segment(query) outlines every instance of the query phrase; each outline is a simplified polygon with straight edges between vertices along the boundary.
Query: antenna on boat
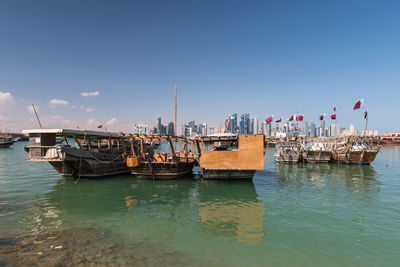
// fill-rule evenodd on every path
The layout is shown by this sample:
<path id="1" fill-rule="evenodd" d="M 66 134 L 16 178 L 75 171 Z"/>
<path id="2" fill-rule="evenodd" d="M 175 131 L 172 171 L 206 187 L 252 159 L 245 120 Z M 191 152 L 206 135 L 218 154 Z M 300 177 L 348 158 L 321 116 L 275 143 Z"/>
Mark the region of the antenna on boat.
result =
<path id="1" fill-rule="evenodd" d="M 34 104 L 32 104 L 33 109 L 37 119 L 39 125 L 41 129 L 43 128 L 40 121 L 36 110 Z"/>

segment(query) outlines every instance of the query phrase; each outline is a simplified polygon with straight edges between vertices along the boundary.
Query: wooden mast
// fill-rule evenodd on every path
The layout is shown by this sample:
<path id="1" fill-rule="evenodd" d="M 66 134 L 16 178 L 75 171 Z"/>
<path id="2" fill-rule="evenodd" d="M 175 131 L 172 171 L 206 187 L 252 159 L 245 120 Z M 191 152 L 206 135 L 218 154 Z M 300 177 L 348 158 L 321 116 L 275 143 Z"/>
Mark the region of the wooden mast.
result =
<path id="1" fill-rule="evenodd" d="M 175 82 L 175 113 L 174 128 L 174 135 L 177 136 L 177 86 Z"/>
<path id="2" fill-rule="evenodd" d="M 32 104 L 33 109 L 36 116 L 38 122 L 41 129 L 43 128 L 40 121 L 36 110 L 34 104 Z"/>

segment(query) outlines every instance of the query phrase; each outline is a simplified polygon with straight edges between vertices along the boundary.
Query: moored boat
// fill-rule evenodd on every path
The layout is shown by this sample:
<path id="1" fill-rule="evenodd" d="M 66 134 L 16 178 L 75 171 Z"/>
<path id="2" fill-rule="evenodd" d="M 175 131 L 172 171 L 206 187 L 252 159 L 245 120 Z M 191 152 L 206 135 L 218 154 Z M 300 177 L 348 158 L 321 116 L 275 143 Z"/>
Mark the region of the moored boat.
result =
<path id="1" fill-rule="evenodd" d="M 225 150 L 215 149 L 211 151 L 201 149 L 200 161 L 201 177 L 208 179 L 252 179 L 256 171 L 257 170 L 264 170 L 264 135 L 239 135 L 237 138 L 237 149 Z"/>
<path id="2" fill-rule="evenodd" d="M 131 146 L 131 153 L 127 158 L 127 165 L 131 173 L 138 178 L 163 179 L 174 179 L 192 175 L 192 170 L 195 163 L 194 151 L 195 149 L 195 143 L 187 138 L 171 136 L 153 136 L 129 135 Z M 161 143 L 166 143 L 168 147 L 164 147 L 164 151 L 159 150 L 158 152 L 154 152 L 154 144 L 158 144 L 157 147 L 162 145 Z"/>
<path id="3" fill-rule="evenodd" d="M 0 136 L 0 148 L 6 148 L 11 146 L 15 141 L 15 140 L 7 136 Z"/>
<path id="4" fill-rule="evenodd" d="M 124 141 L 119 134 L 113 133 L 94 131 L 86 131 L 63 129 L 35 129 L 31 130 L 24 130 L 23 133 L 29 134 L 29 145 L 24 148 L 28 153 L 28 161 L 48 161 L 61 175 L 77 177 L 99 177 L 125 173 L 129 172 L 124 156 L 130 151 L 130 147 L 126 145 Z M 64 137 L 66 145 L 56 145 L 56 137 Z M 68 138 L 73 138 L 77 146 L 71 146 L 68 142 Z"/>
<path id="5" fill-rule="evenodd" d="M 343 142 L 336 144 L 332 154 L 333 161 L 342 163 L 359 164 L 369 164 L 374 161 L 381 147 L 380 145 L 374 145 L 368 138 L 360 137 L 358 138 L 348 138 L 347 142 Z"/>
<path id="6" fill-rule="evenodd" d="M 275 147 L 275 151 L 274 155 L 275 159 L 275 162 L 280 163 L 295 163 L 299 162 L 300 158 L 300 150 L 299 145 L 297 142 L 285 141 L 280 141 Z"/>
<path id="7" fill-rule="evenodd" d="M 323 142 L 320 142 L 316 141 L 318 142 L 313 142 L 307 143 L 302 145 L 301 150 L 301 154 L 302 158 L 305 162 L 314 163 L 325 163 L 330 161 L 331 160 L 332 152 L 327 143 Z"/>
<path id="8" fill-rule="evenodd" d="M 400 145 L 400 133 L 390 133 L 381 136 L 379 142 L 380 145 Z"/>

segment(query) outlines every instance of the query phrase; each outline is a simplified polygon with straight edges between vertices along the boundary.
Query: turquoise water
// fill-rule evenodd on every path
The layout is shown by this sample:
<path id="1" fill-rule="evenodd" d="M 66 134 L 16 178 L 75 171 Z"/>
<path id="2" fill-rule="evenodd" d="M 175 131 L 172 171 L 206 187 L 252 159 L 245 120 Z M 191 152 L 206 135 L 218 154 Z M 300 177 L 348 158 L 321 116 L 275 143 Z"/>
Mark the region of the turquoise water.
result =
<path id="1" fill-rule="evenodd" d="M 293 265 L 300 266 L 400 266 L 400 151 L 400 147 L 385 147 L 371 166 L 320 164 L 276 165 L 273 160 L 273 149 L 266 149 L 265 170 L 257 172 L 252 182 L 246 181 L 204 181 L 191 178 L 167 181 L 142 180 L 126 175 L 100 179 L 81 179 L 76 183 L 70 178 L 63 178 L 47 163 L 27 162 L 27 155 L 22 149 L 25 144 L 20 142 L 7 149 L 0 149 L 0 263 L 19 265 L 17 259 L 27 264 L 25 255 L 32 256 L 30 261 L 45 265 L 52 263 L 65 264 L 68 259 L 82 263 L 99 262 L 109 264 L 131 264 L 151 266 L 167 265 L 174 266 L 180 265 L 281 266 Z M 31 237 L 36 240 L 29 249 L 4 251 Z M 60 244 L 62 248 L 55 250 L 54 246 Z"/>

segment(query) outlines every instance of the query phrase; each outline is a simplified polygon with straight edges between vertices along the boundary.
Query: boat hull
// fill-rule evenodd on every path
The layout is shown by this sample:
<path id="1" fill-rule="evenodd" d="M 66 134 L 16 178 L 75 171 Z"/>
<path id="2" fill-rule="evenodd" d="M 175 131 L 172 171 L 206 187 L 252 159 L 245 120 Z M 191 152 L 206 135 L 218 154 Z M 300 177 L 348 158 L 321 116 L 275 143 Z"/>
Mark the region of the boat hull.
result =
<path id="1" fill-rule="evenodd" d="M 254 170 L 226 170 L 210 169 L 206 169 L 202 168 L 201 171 L 201 176 L 206 179 L 251 179 L 253 178 L 256 171 Z"/>
<path id="2" fill-rule="evenodd" d="M 302 155 L 304 161 L 310 163 L 326 163 L 330 161 L 332 156 L 332 153 L 329 151 L 310 151 L 306 152 L 303 152 Z"/>
<path id="3" fill-rule="evenodd" d="M 333 161 L 342 163 L 353 164 L 369 164 L 374 161 L 379 151 L 379 148 L 371 150 L 352 151 L 348 151 L 347 153 L 337 153 L 332 155 L 332 157 Z"/>
<path id="4" fill-rule="evenodd" d="M 193 175 L 192 170 L 194 165 L 194 161 L 190 162 L 181 162 L 177 163 L 169 162 L 152 162 L 150 167 L 149 162 L 141 162 L 138 166 L 134 167 L 129 167 L 130 173 L 138 178 L 159 179 L 175 179 L 189 176 Z"/>
<path id="5" fill-rule="evenodd" d="M 275 156 L 275 162 L 280 163 L 297 163 L 299 160 L 299 155 L 297 154 L 281 154 L 277 156 Z"/>
<path id="6" fill-rule="evenodd" d="M 10 141 L 8 142 L 1 142 L 0 144 L 0 148 L 7 148 L 11 146 L 15 141 Z"/>
<path id="7" fill-rule="evenodd" d="M 48 161 L 61 175 L 66 176 L 93 178 L 98 177 L 114 175 L 119 174 L 130 173 L 125 160 L 122 156 L 122 151 L 89 151 L 68 147 L 59 147 L 47 152 L 46 156 L 38 159 L 33 156 L 30 157 L 30 161 Z M 36 149 L 34 148 L 29 151 L 32 155 L 40 152 L 40 148 Z"/>
<path id="8" fill-rule="evenodd" d="M 54 161 L 49 162 L 61 175 L 66 176 L 79 177 L 88 178 L 92 178 L 108 176 L 120 174 L 129 173 L 129 169 L 127 167 L 125 162 L 110 162 L 100 163 L 96 160 L 84 159 L 80 160 L 78 159 L 76 160 Z"/>

